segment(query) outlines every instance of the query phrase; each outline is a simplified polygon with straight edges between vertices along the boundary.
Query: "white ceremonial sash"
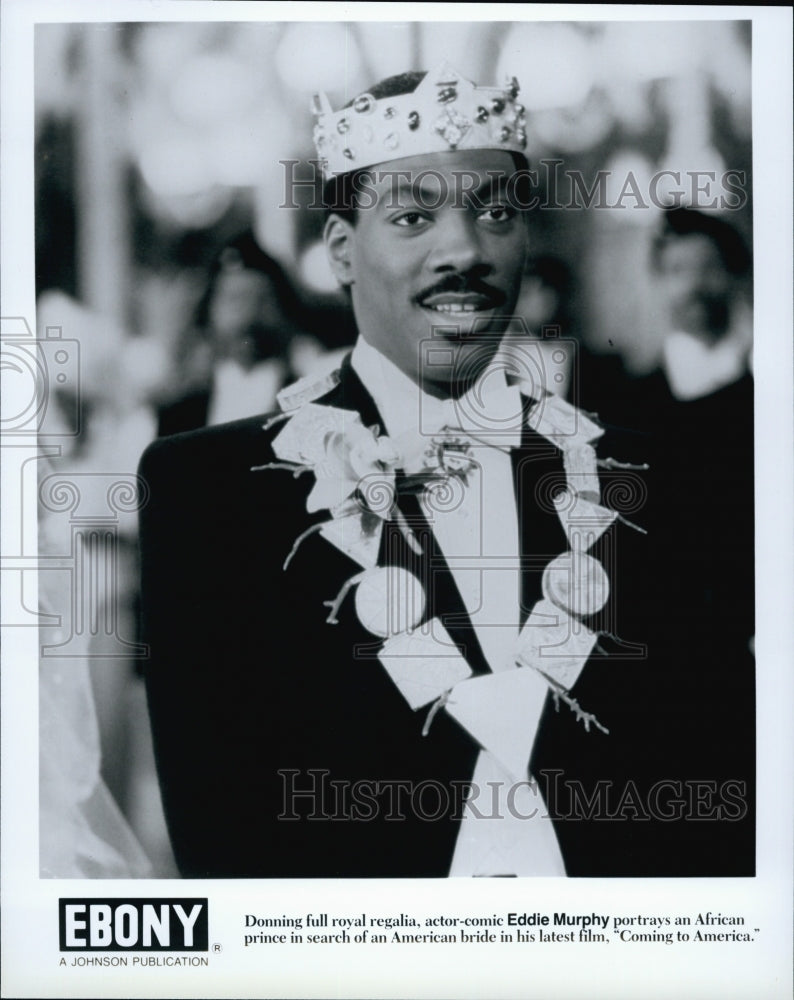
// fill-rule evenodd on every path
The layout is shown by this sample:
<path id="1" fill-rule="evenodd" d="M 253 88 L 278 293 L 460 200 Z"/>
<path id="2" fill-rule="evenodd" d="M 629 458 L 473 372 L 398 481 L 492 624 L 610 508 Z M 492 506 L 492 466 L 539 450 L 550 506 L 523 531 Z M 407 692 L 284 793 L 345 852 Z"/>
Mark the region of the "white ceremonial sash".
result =
<path id="1" fill-rule="evenodd" d="M 479 754 L 472 781 L 471 793 L 465 806 L 449 874 L 453 876 L 532 876 L 560 877 L 566 874 L 555 832 L 538 785 L 533 780 L 515 783 L 490 753 L 483 751 Z"/>

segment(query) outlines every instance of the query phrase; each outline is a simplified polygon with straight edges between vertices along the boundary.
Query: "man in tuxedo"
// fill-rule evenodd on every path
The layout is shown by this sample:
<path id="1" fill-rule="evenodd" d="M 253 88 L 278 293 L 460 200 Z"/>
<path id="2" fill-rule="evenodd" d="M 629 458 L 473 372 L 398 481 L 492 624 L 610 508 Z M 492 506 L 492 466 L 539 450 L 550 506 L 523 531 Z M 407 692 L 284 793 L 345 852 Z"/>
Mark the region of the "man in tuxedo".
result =
<path id="1" fill-rule="evenodd" d="M 279 413 L 166 439 L 150 447 L 140 468 L 150 496 L 142 512 L 143 625 L 149 647 L 148 696 L 163 800 L 177 861 L 184 875 L 240 877 L 348 876 L 699 875 L 753 873 L 752 671 L 721 672 L 719 636 L 679 635 L 675 588 L 678 552 L 657 552 L 645 518 L 665 517 L 646 500 L 641 449 L 545 391 L 531 358 L 500 346 L 516 302 L 528 241 L 524 115 L 515 79 L 505 87 L 477 87 L 446 65 L 433 72 L 390 78 L 336 113 L 321 99 L 315 139 L 327 175 L 325 242 L 332 268 L 350 296 L 360 337 L 338 373 L 282 391 Z"/>

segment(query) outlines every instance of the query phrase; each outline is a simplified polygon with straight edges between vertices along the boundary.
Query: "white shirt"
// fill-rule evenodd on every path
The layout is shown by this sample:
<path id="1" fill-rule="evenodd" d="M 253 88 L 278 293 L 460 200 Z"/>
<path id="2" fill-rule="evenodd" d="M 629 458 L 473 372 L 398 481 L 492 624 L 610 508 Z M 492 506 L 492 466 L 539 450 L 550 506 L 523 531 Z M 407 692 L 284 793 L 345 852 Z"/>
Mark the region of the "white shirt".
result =
<path id="1" fill-rule="evenodd" d="M 284 384 L 285 368 L 283 362 L 276 360 L 263 361 L 246 370 L 237 361 L 225 360 L 217 364 L 213 374 L 213 387 L 207 421 L 207 425 L 214 425 L 243 418 L 274 409 L 276 404 L 276 394 Z"/>
<path id="2" fill-rule="evenodd" d="M 668 334 L 664 340 L 662 365 L 672 393 L 678 401 L 688 401 L 701 398 L 737 381 L 751 369 L 752 329 L 752 318 L 747 310 L 736 309 L 737 315 L 730 328 L 723 337 L 711 344 L 688 332 L 676 330 Z"/>
<path id="3" fill-rule="evenodd" d="M 517 511 L 511 458 L 505 437 L 519 443 L 522 414 L 519 390 L 510 390 L 498 357 L 460 400 L 440 399 L 428 394 L 360 336 L 352 355 L 352 366 L 372 396 L 385 423 L 385 430 L 399 448 L 400 438 L 419 432 L 429 438 L 443 427 L 462 427 L 473 434 L 472 455 L 476 465 L 465 486 L 455 479 L 448 484 L 456 490 L 453 502 L 442 504 L 426 491 L 423 503 L 436 538 L 451 571 L 491 671 L 515 669 L 514 650 L 519 630 L 521 574 Z M 472 781 L 479 791 L 477 810 L 465 809 L 450 875 L 563 875 L 564 868 L 551 822 L 545 817 L 542 798 L 525 787 L 517 791 L 516 781 L 486 749 L 481 750 Z M 526 732 L 536 732 L 548 688 L 538 675 L 531 707 L 525 718 Z M 482 443 L 490 439 L 497 447 Z"/>

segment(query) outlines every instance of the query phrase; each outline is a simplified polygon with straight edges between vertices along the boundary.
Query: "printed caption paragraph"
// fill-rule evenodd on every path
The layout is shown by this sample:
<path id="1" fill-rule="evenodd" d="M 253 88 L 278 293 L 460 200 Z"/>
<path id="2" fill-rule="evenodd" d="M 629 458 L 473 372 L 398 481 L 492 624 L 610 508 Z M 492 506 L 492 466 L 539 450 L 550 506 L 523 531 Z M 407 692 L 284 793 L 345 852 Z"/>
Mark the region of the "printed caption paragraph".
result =
<path id="1" fill-rule="evenodd" d="M 609 944 L 656 943 L 666 945 L 681 943 L 700 944 L 754 942 L 761 928 L 749 926 L 745 917 L 735 914 L 709 911 L 671 915 L 550 912 L 535 911 L 463 916 L 401 914 L 385 916 L 363 913 L 341 916 L 325 913 L 308 913 L 303 916 L 277 916 L 248 913 L 244 919 L 244 943 L 246 947 L 270 945 L 385 944 L 541 944 L 554 943 Z"/>

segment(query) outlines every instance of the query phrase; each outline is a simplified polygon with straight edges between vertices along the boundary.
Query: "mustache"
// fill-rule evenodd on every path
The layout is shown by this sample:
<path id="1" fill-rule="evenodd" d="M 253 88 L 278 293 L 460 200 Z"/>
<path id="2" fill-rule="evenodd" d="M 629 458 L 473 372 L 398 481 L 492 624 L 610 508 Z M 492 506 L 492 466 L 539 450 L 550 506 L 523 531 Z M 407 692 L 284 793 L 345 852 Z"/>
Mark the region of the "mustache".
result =
<path id="1" fill-rule="evenodd" d="M 460 294 L 476 294 L 486 297 L 490 302 L 492 307 L 496 307 L 505 303 L 507 297 L 503 291 L 490 285 L 475 274 L 447 274 L 437 282 L 422 291 L 415 297 L 415 301 L 421 305 L 425 300 L 434 295 L 447 293 Z"/>

